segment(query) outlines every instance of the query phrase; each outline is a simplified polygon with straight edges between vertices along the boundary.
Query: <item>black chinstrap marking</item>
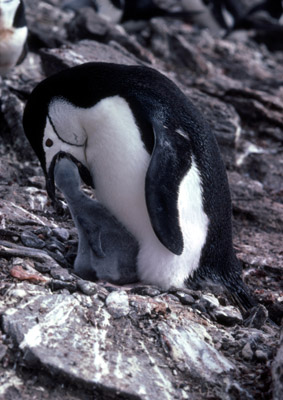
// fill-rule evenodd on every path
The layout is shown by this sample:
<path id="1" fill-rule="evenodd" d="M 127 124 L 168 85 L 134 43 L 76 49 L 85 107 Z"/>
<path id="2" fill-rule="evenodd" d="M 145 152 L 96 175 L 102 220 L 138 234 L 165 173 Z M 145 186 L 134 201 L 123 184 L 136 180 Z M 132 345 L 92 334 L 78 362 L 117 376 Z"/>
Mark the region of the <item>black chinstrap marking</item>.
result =
<path id="1" fill-rule="evenodd" d="M 69 145 L 77 147 L 82 147 L 86 144 L 75 144 L 67 141 L 62 138 L 59 134 L 51 117 L 49 113 L 48 112 L 47 117 L 51 125 L 53 130 L 54 130 L 54 132 L 58 138 L 59 139 L 63 142 Z"/>

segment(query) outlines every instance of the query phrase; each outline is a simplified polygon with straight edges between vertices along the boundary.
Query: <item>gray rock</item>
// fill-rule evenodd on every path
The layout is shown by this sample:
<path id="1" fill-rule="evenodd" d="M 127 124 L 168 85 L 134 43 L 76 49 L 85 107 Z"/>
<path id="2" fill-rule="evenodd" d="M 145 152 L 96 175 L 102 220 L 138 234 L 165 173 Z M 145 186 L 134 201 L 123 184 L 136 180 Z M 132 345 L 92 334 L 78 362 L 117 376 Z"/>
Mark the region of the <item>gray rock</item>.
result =
<path id="1" fill-rule="evenodd" d="M 180 301 L 182 304 L 187 305 L 191 305 L 195 303 L 195 299 L 189 294 L 179 291 L 177 293 L 176 291 L 176 296 Z"/>
<path id="2" fill-rule="evenodd" d="M 65 68 L 70 67 L 86 62 L 95 61 L 121 63 L 129 65 L 138 64 L 142 63 L 134 56 L 126 50 L 122 52 L 118 45 L 118 51 L 115 47 L 115 44 L 107 45 L 90 40 L 83 40 L 76 44 L 63 46 L 59 49 L 47 49 L 40 52 L 44 70 L 48 76 Z"/>
<path id="3" fill-rule="evenodd" d="M 241 324 L 243 323 L 243 319 L 241 314 L 239 310 L 232 306 L 218 306 L 220 307 L 215 308 L 211 313 L 216 320 L 218 322 L 224 325 L 229 326 L 233 326 L 236 324 Z"/>
<path id="4" fill-rule="evenodd" d="M 81 279 L 80 278 L 77 282 L 77 286 L 81 291 L 83 293 L 87 295 L 91 296 L 97 293 L 97 284 L 93 282 L 86 281 Z"/>
<path id="5" fill-rule="evenodd" d="M 254 355 L 254 353 L 252 349 L 251 344 L 250 342 L 247 342 L 243 348 L 241 352 L 243 357 L 247 360 L 252 360 L 252 359 Z"/>
<path id="6" fill-rule="evenodd" d="M 154 297 L 160 295 L 161 292 L 159 288 L 151 286 L 150 286 L 139 285 L 131 289 L 131 293 L 143 295 L 141 296 L 147 296 Z"/>
<path id="7" fill-rule="evenodd" d="M 160 367 L 163 363 L 159 355 L 150 351 L 145 341 L 137 342 L 130 339 L 124 341 L 123 336 L 112 323 L 110 314 L 102 307 L 94 308 L 95 320 L 95 326 L 87 323 L 86 317 L 93 304 L 93 300 L 89 297 L 65 295 L 38 296 L 18 309 L 12 308 L 3 315 L 3 329 L 17 342 L 24 353 L 25 359 L 34 365 L 43 365 L 55 374 L 62 374 L 73 382 L 80 382 L 89 387 L 99 387 L 104 394 L 119 393 L 127 398 L 134 398 L 150 400 L 181 398 L 181 391 L 173 385 L 170 378 L 171 374 L 169 369 Z"/>
<path id="8" fill-rule="evenodd" d="M 214 381 L 215 379 L 214 375 L 223 373 L 234 369 L 233 364 L 218 352 L 211 343 L 211 339 L 203 326 L 190 322 L 190 325 L 172 327 L 162 323 L 158 324 L 158 329 L 163 345 L 164 350 L 169 353 L 174 361 L 179 364 L 182 364 L 185 368 L 192 375 L 199 378 L 200 377 L 208 381 Z"/>
<path id="9" fill-rule="evenodd" d="M 61 227 L 53 229 L 53 232 L 56 237 L 63 242 L 67 241 L 68 240 L 70 235 L 68 230 L 64 228 L 59 228 Z"/>
<path id="10" fill-rule="evenodd" d="M 220 305 L 218 300 L 215 296 L 211 295 L 203 295 L 201 299 L 206 305 L 209 309 L 214 309 L 219 307 Z"/>
<path id="11" fill-rule="evenodd" d="M 60 280 L 52 279 L 49 284 L 50 287 L 52 291 L 56 291 L 64 289 L 66 289 L 71 293 L 75 292 L 77 288 L 77 286 L 75 282 L 66 281 Z"/>
<path id="12" fill-rule="evenodd" d="M 45 247 L 45 242 L 39 238 L 33 233 L 31 232 L 26 231 L 21 234 L 21 240 L 24 245 L 28 247 L 36 248 L 41 249 L 44 247 Z"/>
<path id="13" fill-rule="evenodd" d="M 128 315 L 130 310 L 128 294 L 124 291 L 117 291 L 119 290 L 111 292 L 108 296 L 107 295 L 106 302 L 107 308 L 109 312 L 114 318 L 118 318 L 123 317 Z"/>
<path id="14" fill-rule="evenodd" d="M 256 359 L 262 362 L 266 362 L 268 359 L 268 353 L 261 350 L 257 350 L 256 349 L 255 354 Z"/>

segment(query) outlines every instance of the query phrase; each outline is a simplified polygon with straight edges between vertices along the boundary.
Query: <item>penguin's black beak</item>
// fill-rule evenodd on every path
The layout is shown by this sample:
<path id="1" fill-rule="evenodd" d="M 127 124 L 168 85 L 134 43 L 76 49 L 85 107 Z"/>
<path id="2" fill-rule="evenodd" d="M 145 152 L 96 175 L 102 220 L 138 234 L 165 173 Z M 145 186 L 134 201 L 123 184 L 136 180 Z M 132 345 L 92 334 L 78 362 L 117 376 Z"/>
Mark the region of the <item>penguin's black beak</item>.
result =
<path id="1" fill-rule="evenodd" d="M 89 171 L 84 165 L 73 156 L 69 153 L 64 152 L 60 150 L 53 158 L 49 168 L 46 174 L 46 188 L 48 195 L 52 201 L 52 205 L 59 214 L 63 214 L 64 212 L 63 208 L 56 196 L 55 190 L 54 171 L 55 166 L 57 161 L 63 158 L 68 158 L 77 165 L 80 175 L 81 179 L 85 184 L 94 188 L 94 183 Z"/>

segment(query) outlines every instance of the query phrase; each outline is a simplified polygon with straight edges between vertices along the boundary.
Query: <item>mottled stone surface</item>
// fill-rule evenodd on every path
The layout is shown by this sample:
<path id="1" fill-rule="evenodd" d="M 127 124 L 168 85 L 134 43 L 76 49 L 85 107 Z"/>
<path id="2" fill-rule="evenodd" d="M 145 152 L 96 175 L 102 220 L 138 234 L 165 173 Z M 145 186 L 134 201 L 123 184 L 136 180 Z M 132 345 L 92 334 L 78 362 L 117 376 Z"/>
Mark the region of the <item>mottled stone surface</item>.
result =
<path id="1" fill-rule="evenodd" d="M 181 391 L 173 384 L 174 376 L 166 361 L 168 352 L 175 365 L 188 375 L 214 383 L 216 374 L 228 372 L 236 367 L 214 348 L 212 339 L 203 325 L 195 322 L 183 320 L 175 321 L 165 320 L 157 323 L 157 333 L 162 344 L 162 349 L 155 348 L 149 338 L 131 324 L 129 319 L 119 322 L 118 318 L 125 318 L 130 312 L 128 296 L 124 291 L 113 291 L 107 296 L 105 304 L 95 296 L 60 294 L 37 294 L 31 298 L 23 297 L 21 302 L 5 311 L 2 317 L 2 330 L 10 336 L 23 352 L 23 358 L 29 366 L 35 368 L 41 366 L 55 374 L 66 376 L 73 381 L 84 382 L 88 387 L 97 386 L 105 393 L 119 393 L 143 399 L 182 398 Z M 18 296 L 14 292 L 13 297 Z M 155 307 L 159 306 L 157 301 Z"/>
<path id="2" fill-rule="evenodd" d="M 182 399 L 260 400 L 281 399 L 282 383 L 282 344 L 279 340 L 279 329 L 283 314 L 282 271 L 283 178 L 282 157 L 283 126 L 282 52 L 272 52 L 252 39 L 254 32 L 238 31 L 224 39 L 217 33 L 199 29 L 180 20 L 159 18 L 137 23 L 130 21 L 122 26 L 103 19 L 87 9 L 77 14 L 62 11 L 60 0 L 25 0 L 30 31 L 29 44 L 30 50 L 25 61 L 0 82 L 0 323 L 0 399 L 39 400 Z M 139 284 L 135 287 L 121 289 L 102 282 L 86 282 L 75 276 L 72 269 L 77 249 L 77 232 L 69 215 L 57 215 L 46 194 L 44 177 L 38 161 L 24 136 L 21 122 L 23 108 L 30 92 L 43 78 L 62 69 L 88 61 L 101 61 L 152 66 L 175 82 L 202 112 L 216 136 L 227 168 L 233 204 L 234 243 L 237 255 L 243 265 L 243 278 L 261 304 L 243 315 L 222 288 L 208 286 L 206 291 L 173 289 L 166 293 L 159 288 Z M 176 8 L 175 1 L 157 0 L 165 7 Z M 93 192 L 85 186 L 86 194 L 93 196 Z"/>

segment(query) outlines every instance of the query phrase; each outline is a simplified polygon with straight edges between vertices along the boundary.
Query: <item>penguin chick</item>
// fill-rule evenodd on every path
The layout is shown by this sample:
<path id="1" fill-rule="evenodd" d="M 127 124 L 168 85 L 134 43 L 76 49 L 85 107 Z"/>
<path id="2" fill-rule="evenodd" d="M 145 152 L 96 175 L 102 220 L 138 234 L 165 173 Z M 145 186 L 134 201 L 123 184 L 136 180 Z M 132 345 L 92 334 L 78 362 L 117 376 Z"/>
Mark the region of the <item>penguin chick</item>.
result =
<path id="1" fill-rule="evenodd" d="M 24 5 L 23 0 L 0 0 L 0 75 L 3 76 L 12 68 L 16 65 L 20 64 L 24 59 L 27 53 L 27 43 L 26 45 L 28 31 L 26 23 Z"/>
<path id="2" fill-rule="evenodd" d="M 54 170 L 55 181 L 57 186 L 64 195 L 68 205 L 79 236 L 78 252 L 74 264 L 74 270 L 77 275 L 84 279 L 93 281 L 102 280 L 117 284 L 123 284 L 135 282 L 138 280 L 136 268 L 136 261 L 138 250 L 138 245 L 136 241 L 133 237 L 102 205 L 86 196 L 80 188 L 80 178 L 78 168 L 75 163 L 65 157 L 63 158 L 59 157 L 56 162 Z"/>
<path id="3" fill-rule="evenodd" d="M 233 250 L 232 239 L 231 200 L 226 172 L 215 137 L 202 116 L 192 103 L 173 82 L 157 71 L 147 67 L 93 62 L 67 69 L 49 77 L 38 85 L 31 94 L 25 108 L 23 120 L 25 133 L 40 161 L 47 178 L 47 191 L 54 201 L 55 195 L 52 184 L 52 162 L 59 151 L 68 152 L 88 170 L 94 184 L 97 199 L 138 240 L 139 250 L 137 261 L 138 275 L 141 281 L 167 289 L 171 287 L 183 288 L 190 278 L 199 277 L 223 284 L 234 293 L 246 307 L 253 303 L 241 277 L 241 268 Z"/>

